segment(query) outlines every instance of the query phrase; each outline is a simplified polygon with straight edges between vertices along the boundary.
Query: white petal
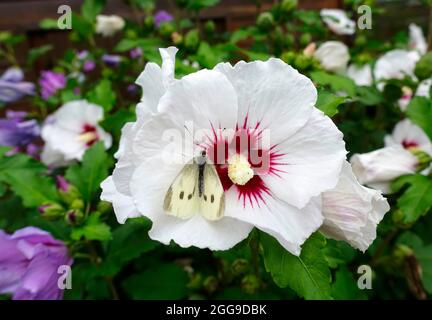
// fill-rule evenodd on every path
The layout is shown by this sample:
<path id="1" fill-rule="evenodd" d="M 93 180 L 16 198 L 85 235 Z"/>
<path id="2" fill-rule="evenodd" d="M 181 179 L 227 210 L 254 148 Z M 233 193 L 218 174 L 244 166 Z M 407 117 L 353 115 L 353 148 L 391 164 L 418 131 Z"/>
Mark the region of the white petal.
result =
<path id="1" fill-rule="evenodd" d="M 58 126 L 71 131 L 79 133 L 81 132 L 85 124 L 94 125 L 98 124 L 103 118 L 103 107 L 90 103 L 85 100 L 77 100 L 75 101 L 68 102 L 58 109 L 52 116 L 52 121 Z"/>
<path id="2" fill-rule="evenodd" d="M 413 23 L 412 22 L 409 26 L 409 48 L 413 50 L 417 50 L 421 55 L 424 55 L 427 51 L 428 45 L 424 36 L 422 29 L 417 25 Z"/>
<path id="3" fill-rule="evenodd" d="M 56 168 L 57 167 L 61 167 L 69 165 L 72 161 L 73 160 L 65 160 L 64 155 L 59 151 L 54 150 L 49 143 L 46 143 L 42 151 L 41 156 L 41 160 L 45 165 Z"/>
<path id="4" fill-rule="evenodd" d="M 329 28 L 331 30 L 335 33 L 339 35 L 351 35 L 355 33 L 355 29 L 356 25 L 353 20 L 349 19 L 345 11 L 338 9 L 323 9 L 319 12 L 323 20 Z"/>
<path id="5" fill-rule="evenodd" d="M 430 92 L 432 84 L 432 79 L 426 79 L 419 83 L 415 95 L 417 96 L 421 96 L 429 98 L 430 96 Z"/>
<path id="6" fill-rule="evenodd" d="M 352 167 L 354 173 L 360 183 L 376 188 L 379 187 L 382 192 L 386 193 L 390 191 L 388 188 L 382 189 L 390 182 L 400 176 L 407 174 L 414 173 L 418 162 L 417 158 L 408 151 L 399 146 L 393 146 L 380 149 L 364 154 L 356 154 L 352 156 L 350 160 Z"/>
<path id="7" fill-rule="evenodd" d="M 378 59 L 375 65 L 374 74 L 375 79 L 377 82 L 386 80 L 391 79 L 402 79 L 407 76 L 415 79 L 414 73 L 414 69 L 417 62 L 419 58 L 418 54 L 412 51 L 396 49 L 390 51 L 386 53 Z M 380 89 L 384 87 L 381 85 Z"/>
<path id="8" fill-rule="evenodd" d="M 342 73 L 346 70 L 348 62 L 350 58 L 348 47 L 343 43 L 339 41 L 327 41 L 320 45 L 316 51 L 314 55 L 320 62 L 323 68 L 328 71 L 338 73 Z"/>
<path id="9" fill-rule="evenodd" d="M 387 135 L 385 138 L 385 147 L 396 146 L 403 146 L 403 144 L 416 144 L 415 147 L 423 151 L 432 155 L 432 144 L 430 140 L 423 130 L 408 119 L 404 119 L 395 125 L 392 135 Z"/>
<path id="10" fill-rule="evenodd" d="M 175 66 L 175 56 L 178 50 L 176 47 L 169 47 L 168 48 L 159 50 L 162 58 L 162 68 L 152 62 L 147 63 L 144 70 L 136 80 L 136 84 L 142 87 L 143 91 L 143 95 L 140 102 L 137 106 L 137 114 L 139 118 L 147 113 L 146 112 L 157 113 L 157 106 L 161 97 L 165 93 L 167 88 L 174 82 Z"/>
<path id="11" fill-rule="evenodd" d="M 101 200 L 107 201 L 112 203 L 114 211 L 116 215 L 118 222 L 122 224 L 129 218 L 133 218 L 140 217 L 141 215 L 135 206 L 132 197 L 124 195 L 117 190 L 111 176 L 108 176 L 101 184 L 102 191 L 101 196 Z"/>
<path id="12" fill-rule="evenodd" d="M 158 108 L 160 112 L 152 117 L 139 128 L 134 140 L 133 147 L 134 156 L 137 161 L 142 161 L 157 154 L 164 153 L 168 162 L 176 161 L 181 154 L 186 154 L 188 159 L 194 154 L 190 148 L 185 148 L 184 143 L 189 143 L 193 148 L 193 142 L 202 143 L 202 134 L 212 135 L 212 125 L 215 129 L 224 128 L 234 129 L 237 122 L 237 97 L 233 87 L 222 73 L 206 70 L 202 70 L 182 78 L 169 87 L 165 95 L 161 98 Z"/>
<path id="13" fill-rule="evenodd" d="M 274 151 L 281 156 L 274 161 L 283 165 L 274 166 L 280 170 L 272 174 L 261 176 L 266 184 L 277 197 L 294 206 L 301 208 L 307 204 L 313 196 L 317 196 L 321 193 L 335 187 L 344 161 L 346 157 L 345 145 L 342 134 L 330 119 L 317 109 L 315 109 L 311 117 L 304 127 L 295 134 L 276 146 Z"/>
<path id="14" fill-rule="evenodd" d="M 79 140 L 79 134 L 56 124 L 49 124 L 42 127 L 41 135 L 46 144 L 49 144 L 51 149 L 62 154 L 65 160 L 81 160 L 87 148 L 85 143 Z"/>
<path id="15" fill-rule="evenodd" d="M 234 86 L 238 96 L 238 117 L 239 125 L 243 126 L 246 115 L 249 127 L 254 127 L 259 122 L 259 129 L 271 129 L 271 143 L 276 143 L 296 132 L 305 124 L 311 113 L 317 98 L 316 89 L 310 79 L 302 75 L 281 60 L 273 58 L 265 62 L 259 61 L 247 63 L 242 61 L 233 66 L 228 63 L 220 63 L 214 69 L 225 74 Z"/>
<path id="16" fill-rule="evenodd" d="M 360 86 L 368 86 L 372 85 L 373 81 L 372 76 L 372 69 L 370 64 L 366 64 L 362 66 L 359 66 L 355 64 L 350 64 L 347 70 L 347 76 L 354 80 L 357 85 Z"/>
<path id="17" fill-rule="evenodd" d="M 374 190 L 361 186 L 358 182 L 353 173 L 349 163 L 345 162 L 340 179 L 337 186 L 332 190 L 323 193 L 322 198 L 322 203 L 324 219 L 324 223 L 320 230 L 327 236 L 334 239 L 346 241 L 354 247 L 364 252 L 370 245 L 376 237 L 376 230 L 377 224 L 381 221 L 385 214 L 390 208 L 386 200 L 379 191 Z"/>
<path id="18" fill-rule="evenodd" d="M 301 210 L 292 206 L 272 195 L 263 194 L 264 202 L 260 207 L 255 205 L 252 207 L 248 205 L 245 208 L 242 201 L 238 199 L 238 195 L 235 188 L 231 188 L 226 194 L 226 215 L 251 224 L 263 231 L 271 235 L 287 250 L 293 254 L 298 256 L 301 250 L 301 246 L 308 237 L 321 226 L 323 219 L 321 212 L 321 202 L 319 198 L 315 198 Z"/>

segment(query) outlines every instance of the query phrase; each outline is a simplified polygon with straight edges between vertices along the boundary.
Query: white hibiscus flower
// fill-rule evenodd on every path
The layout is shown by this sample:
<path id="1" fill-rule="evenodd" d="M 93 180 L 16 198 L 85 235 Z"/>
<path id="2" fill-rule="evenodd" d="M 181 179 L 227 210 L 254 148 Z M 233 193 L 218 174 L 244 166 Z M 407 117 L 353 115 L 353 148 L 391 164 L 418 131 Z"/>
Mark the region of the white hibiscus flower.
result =
<path id="1" fill-rule="evenodd" d="M 355 64 L 350 64 L 346 72 L 346 75 L 353 80 L 359 86 L 369 86 L 373 84 L 372 71 L 371 65 L 370 64 L 366 64 L 362 66 L 359 66 Z"/>
<path id="2" fill-rule="evenodd" d="M 100 34 L 105 37 L 109 37 L 114 35 L 117 32 L 123 29 L 125 25 L 125 22 L 123 18 L 119 16 L 115 15 L 109 15 L 111 16 L 103 15 L 98 15 L 96 18 L 96 33 Z"/>
<path id="3" fill-rule="evenodd" d="M 141 100 L 136 109 L 137 121 L 128 123 L 123 127 L 118 150 L 114 156 L 118 160 L 112 176 L 107 178 L 102 184 L 102 199 L 113 203 L 114 210 L 119 223 L 124 223 L 129 218 L 133 218 L 141 215 L 135 205 L 132 196 L 129 186 L 129 182 L 136 167 L 139 165 L 134 158 L 132 150 L 132 143 L 137 130 L 142 123 L 148 119 L 151 114 L 157 113 L 157 105 L 168 87 L 174 82 L 175 56 L 178 50 L 174 47 L 170 47 L 166 49 L 160 49 L 160 53 L 162 58 L 162 68 L 152 62 L 147 63 L 144 70 L 135 82 L 143 89 L 143 94 Z"/>
<path id="4" fill-rule="evenodd" d="M 321 17 L 330 30 L 339 35 L 351 35 L 355 33 L 356 24 L 353 20 L 349 19 L 345 11 L 338 9 L 322 9 L 320 12 Z"/>
<path id="5" fill-rule="evenodd" d="M 423 151 L 431 155 L 432 155 L 432 144 L 429 138 L 421 128 L 413 123 L 408 119 L 404 119 L 397 124 L 394 128 L 392 134 L 385 137 L 385 147 L 397 146 L 401 146 L 407 150 L 415 148 Z"/>
<path id="6" fill-rule="evenodd" d="M 81 160 L 87 148 L 98 141 L 103 141 L 107 150 L 111 145 L 112 141 L 111 136 L 102 129 L 98 124 L 103 118 L 103 107 L 90 103 L 85 100 L 77 100 L 66 103 L 53 114 L 48 117 L 41 131 L 41 136 L 45 143 L 41 158 L 42 162 L 50 166 L 62 166 L 67 164 L 74 160 Z"/>
<path id="7" fill-rule="evenodd" d="M 398 104 L 399 108 L 403 111 L 407 111 L 406 110 L 413 96 L 413 92 L 411 88 L 406 86 L 401 87 L 402 95 L 400 99 L 398 100 Z"/>
<path id="8" fill-rule="evenodd" d="M 395 79 L 402 79 L 408 76 L 415 79 L 414 72 L 415 66 L 420 57 L 420 56 L 417 52 L 398 49 L 390 51 L 386 53 L 378 59 L 375 65 L 374 72 L 375 82 L 381 82 L 386 80 Z M 378 88 L 382 90 L 384 87 L 384 83 L 379 83 Z"/>
<path id="9" fill-rule="evenodd" d="M 383 197 L 379 191 L 361 186 L 354 175 L 350 164 L 345 162 L 338 184 L 335 189 L 323 193 L 322 198 L 322 205 L 324 218 L 324 223 L 320 230 L 328 237 L 337 240 L 347 241 L 351 246 L 364 252 L 376 238 L 376 227 L 390 208 L 387 200 Z"/>
<path id="10" fill-rule="evenodd" d="M 421 55 L 424 55 L 427 51 L 428 45 L 424 36 L 422 29 L 417 25 L 413 23 L 412 22 L 409 26 L 409 49 L 418 51 Z"/>
<path id="11" fill-rule="evenodd" d="M 315 58 L 320 61 L 322 67 L 326 70 L 331 72 L 340 73 L 344 73 L 347 67 L 348 62 L 350 58 L 348 47 L 343 43 L 339 41 L 328 41 L 321 44 L 314 54 Z"/>
<path id="12" fill-rule="evenodd" d="M 417 157 L 401 146 L 390 146 L 367 153 L 361 154 L 354 154 L 350 160 L 352 167 L 354 173 L 360 183 L 381 191 L 386 194 L 390 192 L 390 183 L 395 179 L 402 175 L 409 174 L 416 172 L 419 163 Z"/>
<path id="13" fill-rule="evenodd" d="M 320 194 L 333 188 L 337 183 L 346 153 L 341 133 L 329 118 L 314 107 L 317 95 L 316 90 L 311 81 L 278 59 L 271 59 L 265 62 L 237 63 L 234 67 L 227 63 L 220 64 L 213 70 L 202 70 L 169 83 L 157 104 L 157 113 L 148 116 L 125 128 L 123 134 L 131 147 L 120 149 L 119 163 L 124 156 L 131 160 L 128 169 L 116 167 L 112 177 L 103 182 L 104 191 L 102 197 L 106 200 L 119 203 L 127 196 L 133 204 L 119 209 L 124 211 L 116 213 L 126 217 L 137 211 L 151 219 L 153 224 L 149 234 L 151 238 L 167 244 L 172 240 L 183 247 L 193 246 L 218 250 L 227 250 L 247 237 L 254 226 L 273 236 L 288 250 L 294 254 L 300 254 L 300 246 L 323 222 Z M 200 212 L 185 220 L 168 214 L 163 210 L 165 195 L 184 165 L 206 150 L 209 161 L 213 162 L 224 189 L 225 207 L 223 218 L 216 221 L 207 220 Z M 184 149 L 183 144 L 191 134 L 200 130 L 207 133 L 194 140 L 198 147 L 192 150 Z M 166 133 L 174 131 L 181 134 L 182 140 L 167 139 Z M 251 159 L 256 151 L 263 161 L 258 165 Z M 262 143 L 264 132 L 269 133 L 269 145 Z M 238 147 L 238 140 L 247 140 L 246 148 Z M 167 160 L 167 155 L 172 159 L 185 159 L 182 163 Z M 152 82 L 144 90 L 152 91 Z M 221 151 L 224 155 L 221 164 L 219 156 Z M 116 188 L 112 189 L 112 180 Z"/>

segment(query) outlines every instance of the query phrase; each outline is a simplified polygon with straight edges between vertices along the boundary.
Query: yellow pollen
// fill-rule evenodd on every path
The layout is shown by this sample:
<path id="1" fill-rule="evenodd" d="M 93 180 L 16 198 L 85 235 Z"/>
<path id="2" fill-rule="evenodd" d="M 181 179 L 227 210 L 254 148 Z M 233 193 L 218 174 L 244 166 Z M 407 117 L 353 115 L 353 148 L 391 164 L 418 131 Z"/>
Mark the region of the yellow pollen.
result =
<path id="1" fill-rule="evenodd" d="M 231 180 L 235 184 L 240 185 L 244 185 L 254 176 L 254 172 L 252 168 L 246 157 L 240 154 L 236 154 L 228 159 L 228 175 Z"/>
<path id="2" fill-rule="evenodd" d="M 88 143 L 96 139 L 97 139 L 97 134 L 94 132 L 87 132 L 82 134 L 81 133 L 78 137 L 78 140 L 84 142 L 84 143 Z"/>

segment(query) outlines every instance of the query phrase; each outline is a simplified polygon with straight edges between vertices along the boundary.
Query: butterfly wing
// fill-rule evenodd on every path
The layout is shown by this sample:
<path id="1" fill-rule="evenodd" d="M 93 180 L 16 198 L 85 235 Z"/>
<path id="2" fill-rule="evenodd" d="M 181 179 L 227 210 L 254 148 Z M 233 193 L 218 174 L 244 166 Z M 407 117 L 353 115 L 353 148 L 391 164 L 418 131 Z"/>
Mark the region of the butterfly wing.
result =
<path id="1" fill-rule="evenodd" d="M 203 179 L 203 194 L 200 198 L 200 213 L 208 220 L 214 221 L 222 218 L 224 214 L 225 208 L 225 196 L 223 187 L 217 172 L 213 164 L 206 163 L 204 168 Z"/>
<path id="2" fill-rule="evenodd" d="M 168 214 L 183 219 L 188 219 L 198 212 L 199 207 L 198 188 L 198 181 L 199 171 L 197 163 L 191 163 L 186 165 L 177 176 L 169 188 L 165 196 L 163 207 L 164 211 Z"/>

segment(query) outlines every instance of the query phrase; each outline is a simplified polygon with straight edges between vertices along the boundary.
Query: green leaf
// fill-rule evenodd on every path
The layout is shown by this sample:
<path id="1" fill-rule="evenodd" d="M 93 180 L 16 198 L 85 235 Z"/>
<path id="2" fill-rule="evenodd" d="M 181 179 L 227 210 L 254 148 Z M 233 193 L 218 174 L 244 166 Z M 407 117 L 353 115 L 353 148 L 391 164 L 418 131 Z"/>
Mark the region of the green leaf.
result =
<path id="1" fill-rule="evenodd" d="M 83 200 L 89 201 L 99 188 L 101 183 L 108 175 L 108 169 L 111 165 L 111 161 L 108 157 L 103 142 L 98 142 L 86 151 L 81 164 L 75 164 L 69 167 L 66 172 L 66 177 L 72 184 L 76 186 L 83 196 Z"/>
<path id="2" fill-rule="evenodd" d="M 346 243 L 342 241 L 338 241 L 329 239 L 331 240 L 327 240 L 327 244 L 323 251 L 328 262 L 331 268 L 336 268 L 342 264 L 346 264 L 352 261 L 356 255 L 356 251 L 351 246 Z"/>
<path id="3" fill-rule="evenodd" d="M 81 13 L 84 18 L 89 22 L 93 22 L 98 14 L 101 12 L 105 4 L 105 0 L 85 0 L 82 5 L 81 8 Z"/>
<path id="4" fill-rule="evenodd" d="M 213 6 L 219 3 L 221 1 L 219 0 L 189 0 L 187 6 L 188 9 L 198 11 L 205 8 Z"/>
<path id="5" fill-rule="evenodd" d="M 4 155 L 8 148 L 0 148 L 0 181 L 10 185 L 13 192 L 22 198 L 24 206 L 29 207 L 36 207 L 44 203 L 58 200 L 58 194 L 54 180 L 50 177 L 44 175 L 46 170 L 46 169 L 43 165 L 27 155 L 22 154 L 18 154 L 9 157 Z"/>
<path id="6" fill-rule="evenodd" d="M 361 300 L 367 299 L 367 296 L 363 290 L 360 290 L 353 276 L 346 267 L 343 267 L 335 273 L 335 281 L 332 286 L 332 295 L 335 299 L 342 300 L 356 300 L 363 299 Z"/>
<path id="7" fill-rule="evenodd" d="M 129 220 L 124 224 L 117 228 L 113 233 L 113 240 L 110 242 L 106 259 L 103 266 L 104 270 L 104 275 L 114 275 L 120 271 L 124 265 L 125 265 L 130 261 L 137 258 L 142 254 L 150 251 L 157 247 L 159 243 L 150 239 L 148 236 L 148 232 L 151 226 L 150 221 L 144 218 L 138 218 L 136 219 Z"/>
<path id="8" fill-rule="evenodd" d="M 264 262 L 266 270 L 271 273 L 273 279 L 278 286 L 283 287 L 287 286 L 294 290 L 298 295 L 307 299 L 331 299 L 331 286 L 330 288 L 331 275 L 327 261 L 322 250 L 326 242 L 325 238 L 319 233 L 314 234 L 303 244 L 301 254 L 299 257 L 291 254 L 285 249 L 273 238 L 267 234 L 261 233 L 260 236 L 263 249 Z"/>
<path id="9" fill-rule="evenodd" d="M 316 107 L 322 111 L 328 116 L 331 117 L 338 113 L 338 106 L 344 102 L 345 101 L 345 97 L 338 96 L 323 89 L 319 89 L 321 90 L 318 90 L 318 98 L 316 103 Z"/>
<path id="10" fill-rule="evenodd" d="M 335 92 L 344 92 L 350 96 L 354 98 L 356 91 L 356 86 L 353 80 L 345 76 L 339 75 L 331 74 L 321 71 L 316 71 L 311 73 L 311 77 L 313 81 L 323 86 L 328 86 Z"/>
<path id="11" fill-rule="evenodd" d="M 103 107 L 105 112 L 109 112 L 114 106 L 116 101 L 116 96 L 112 87 L 111 81 L 107 79 L 103 79 L 88 93 L 87 97 L 90 102 L 94 103 Z"/>
<path id="12" fill-rule="evenodd" d="M 421 266 L 422 272 L 422 280 L 425 290 L 430 294 L 432 294 L 432 245 L 427 245 L 429 246 L 424 246 L 413 248 L 414 250 L 415 255 L 419 262 Z"/>
<path id="13" fill-rule="evenodd" d="M 432 105 L 430 100 L 424 97 L 414 97 L 409 104 L 407 109 L 407 113 L 408 117 L 412 120 L 412 122 L 416 124 L 423 129 L 426 134 L 432 139 Z"/>
<path id="14" fill-rule="evenodd" d="M 126 123 L 129 122 L 135 121 L 136 117 L 135 112 L 127 109 L 121 109 L 116 112 L 106 117 L 101 124 L 102 127 L 114 135 L 117 136 L 120 134 L 121 130 Z"/>
<path id="15" fill-rule="evenodd" d="M 168 300 L 185 298 L 187 293 L 186 288 L 188 279 L 186 273 L 176 265 L 172 264 L 153 265 L 152 268 L 141 273 L 133 275 L 124 281 L 124 290 L 134 299 L 164 299 Z"/>
<path id="16" fill-rule="evenodd" d="M 96 212 L 91 214 L 84 225 L 79 227 L 74 228 L 71 233 L 71 238 L 76 241 L 82 238 L 89 240 L 93 240 L 104 241 L 112 239 L 112 236 L 110 228 L 106 223 L 100 221 L 100 214 Z"/>
<path id="17" fill-rule="evenodd" d="M 416 221 L 421 216 L 427 213 L 432 206 L 432 181 L 429 177 L 418 174 L 413 174 L 400 177 L 392 184 L 392 190 L 398 190 L 407 183 L 409 186 L 402 196 L 397 201 L 397 205 L 403 214 L 402 220 L 406 223 L 411 223 Z"/>
<path id="18" fill-rule="evenodd" d="M 28 53 L 28 61 L 27 59 L 28 64 L 32 64 L 40 57 L 53 49 L 53 46 L 51 45 L 46 45 L 42 46 L 30 49 Z"/>
<path id="19" fill-rule="evenodd" d="M 73 31 L 77 33 L 79 37 L 86 39 L 87 38 L 92 35 L 94 28 L 94 27 L 91 22 L 88 21 L 81 16 L 74 13 L 72 15 L 72 19 Z"/>
<path id="20" fill-rule="evenodd" d="M 54 19 L 47 18 L 42 20 L 39 23 L 39 27 L 43 29 L 57 29 L 58 27 L 58 21 Z"/>
<path id="21" fill-rule="evenodd" d="M 357 98 L 360 102 L 364 104 L 364 105 L 371 106 L 377 105 L 383 101 L 383 96 L 381 92 L 376 88 L 375 87 L 363 86 L 358 86 L 357 89 Z"/>
<path id="22" fill-rule="evenodd" d="M 159 38 L 133 39 L 129 39 L 125 38 L 120 41 L 116 46 L 114 50 L 114 51 L 119 52 L 125 52 L 135 48 L 139 47 L 145 50 L 149 48 L 154 48 L 162 46 L 161 41 Z"/>

